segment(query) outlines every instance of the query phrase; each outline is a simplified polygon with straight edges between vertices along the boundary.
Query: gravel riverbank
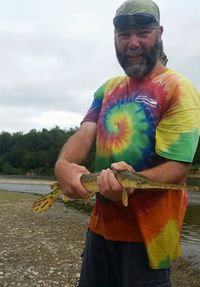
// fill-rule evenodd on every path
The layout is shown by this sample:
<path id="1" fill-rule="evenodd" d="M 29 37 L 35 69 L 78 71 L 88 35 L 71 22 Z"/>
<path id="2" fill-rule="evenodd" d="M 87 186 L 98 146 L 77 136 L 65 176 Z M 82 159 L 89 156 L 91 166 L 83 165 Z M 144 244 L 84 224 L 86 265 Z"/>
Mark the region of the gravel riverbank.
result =
<path id="1" fill-rule="evenodd" d="M 71 287 L 75 287 L 79 277 L 81 258 L 87 226 L 88 215 L 61 203 L 56 203 L 47 213 L 41 214 L 36 214 L 31 211 L 31 207 L 32 203 L 38 196 L 31 194 L 12 192 L 0 191 L 0 287 Z M 183 260 L 179 260 L 172 268 L 173 287 L 179 286 L 190 287 L 200 287 L 200 275 L 198 270 L 194 270 L 191 265 Z"/>

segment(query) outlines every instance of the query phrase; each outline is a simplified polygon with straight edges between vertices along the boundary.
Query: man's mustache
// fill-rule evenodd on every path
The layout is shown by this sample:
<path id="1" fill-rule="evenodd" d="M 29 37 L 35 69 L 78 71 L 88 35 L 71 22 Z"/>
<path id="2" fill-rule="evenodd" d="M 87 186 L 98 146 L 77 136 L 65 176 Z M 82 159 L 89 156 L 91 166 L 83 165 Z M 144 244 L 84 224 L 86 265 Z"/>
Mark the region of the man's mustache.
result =
<path id="1" fill-rule="evenodd" d="M 128 49 L 125 54 L 126 57 L 131 56 L 132 57 L 136 57 L 144 54 L 143 50 L 140 48 L 136 48 L 138 49 Z"/>

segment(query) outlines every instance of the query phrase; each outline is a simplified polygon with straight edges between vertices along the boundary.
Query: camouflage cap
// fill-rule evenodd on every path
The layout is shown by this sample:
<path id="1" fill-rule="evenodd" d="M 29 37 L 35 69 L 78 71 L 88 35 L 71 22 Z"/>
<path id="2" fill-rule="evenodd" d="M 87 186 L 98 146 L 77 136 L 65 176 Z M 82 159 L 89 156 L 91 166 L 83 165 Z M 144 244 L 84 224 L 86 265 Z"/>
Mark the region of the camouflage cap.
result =
<path id="1" fill-rule="evenodd" d="M 151 0 L 127 0 L 117 9 L 115 17 L 121 15 L 134 15 L 140 13 L 144 13 L 149 14 L 155 17 L 159 26 L 160 20 L 160 12 L 158 7 L 155 2 L 154 2 Z"/>

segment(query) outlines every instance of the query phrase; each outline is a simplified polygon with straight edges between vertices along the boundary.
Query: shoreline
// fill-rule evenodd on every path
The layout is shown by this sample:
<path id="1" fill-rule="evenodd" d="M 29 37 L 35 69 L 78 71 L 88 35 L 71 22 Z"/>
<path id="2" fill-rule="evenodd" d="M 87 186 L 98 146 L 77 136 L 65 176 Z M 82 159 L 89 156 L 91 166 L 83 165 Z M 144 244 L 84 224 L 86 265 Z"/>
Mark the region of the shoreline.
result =
<path id="1" fill-rule="evenodd" d="M 0 221 L 1 225 L 0 250 L 0 281 L 3 282 L 3 287 L 9 286 L 32 287 L 39 286 L 48 287 L 52 286 L 75 287 L 78 280 L 81 263 L 81 259 L 80 255 L 83 249 L 87 225 L 88 215 L 72 207 L 68 207 L 60 202 L 56 203 L 48 212 L 41 214 L 36 214 L 31 211 L 32 202 L 38 198 L 38 195 L 20 192 L 4 191 L 0 190 Z M 181 257 L 172 265 L 172 277 L 173 287 L 179 286 L 190 287 L 200 287 L 200 272 L 191 263 Z"/>
<path id="2" fill-rule="evenodd" d="M 34 185 L 42 184 L 49 185 L 55 182 L 56 180 L 39 179 L 23 178 L 6 178 L 0 177 L 0 184 L 36 184 Z"/>

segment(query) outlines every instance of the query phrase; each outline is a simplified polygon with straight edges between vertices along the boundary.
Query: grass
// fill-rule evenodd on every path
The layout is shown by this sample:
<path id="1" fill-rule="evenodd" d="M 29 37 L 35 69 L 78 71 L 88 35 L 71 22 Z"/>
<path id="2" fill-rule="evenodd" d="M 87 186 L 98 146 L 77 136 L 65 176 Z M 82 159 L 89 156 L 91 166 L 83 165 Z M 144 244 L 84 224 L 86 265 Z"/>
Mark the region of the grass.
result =
<path id="1" fill-rule="evenodd" d="M 0 190 L 0 201 L 5 201 L 3 202 L 7 201 L 11 202 L 24 201 L 34 200 L 36 197 L 36 195 L 29 193 L 18 192 L 12 191 Z"/>

